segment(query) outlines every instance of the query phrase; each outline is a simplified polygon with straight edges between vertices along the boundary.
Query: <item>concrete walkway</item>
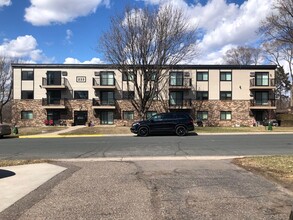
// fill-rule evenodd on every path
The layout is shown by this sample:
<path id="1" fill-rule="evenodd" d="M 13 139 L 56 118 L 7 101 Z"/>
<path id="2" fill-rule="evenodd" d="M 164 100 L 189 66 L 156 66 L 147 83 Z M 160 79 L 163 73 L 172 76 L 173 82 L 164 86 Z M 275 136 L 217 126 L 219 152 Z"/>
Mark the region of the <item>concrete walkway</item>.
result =
<path id="1" fill-rule="evenodd" d="M 46 163 L 42 163 L 38 164 L 34 164 L 15 166 L 4 167 L 0 167 L 0 212 L 7 208 L 23 197 L 43 184 L 52 178 L 59 173 L 65 170 L 66 168 Z"/>

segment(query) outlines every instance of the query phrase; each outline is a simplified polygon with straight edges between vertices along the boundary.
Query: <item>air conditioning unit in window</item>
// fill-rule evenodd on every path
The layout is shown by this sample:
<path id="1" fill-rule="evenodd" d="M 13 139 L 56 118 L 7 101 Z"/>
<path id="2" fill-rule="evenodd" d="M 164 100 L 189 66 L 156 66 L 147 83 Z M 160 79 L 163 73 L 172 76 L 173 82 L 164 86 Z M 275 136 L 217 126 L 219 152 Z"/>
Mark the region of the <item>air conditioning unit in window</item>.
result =
<path id="1" fill-rule="evenodd" d="M 184 77 L 190 77 L 190 73 L 189 72 L 185 72 L 184 75 Z"/>

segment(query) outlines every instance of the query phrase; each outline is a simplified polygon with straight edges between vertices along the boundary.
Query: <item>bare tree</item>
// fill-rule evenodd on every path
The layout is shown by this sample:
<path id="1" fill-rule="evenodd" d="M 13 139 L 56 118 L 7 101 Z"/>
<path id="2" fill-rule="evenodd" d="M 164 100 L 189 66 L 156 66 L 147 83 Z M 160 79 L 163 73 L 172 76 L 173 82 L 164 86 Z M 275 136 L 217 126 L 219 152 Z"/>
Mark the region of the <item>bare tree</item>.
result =
<path id="1" fill-rule="evenodd" d="M 288 101 L 289 96 L 288 95 L 288 91 L 290 91 L 291 85 L 291 83 L 289 79 L 289 73 L 285 73 L 284 68 L 280 66 L 278 66 L 276 72 L 275 81 L 276 79 L 276 88 L 275 95 L 277 102 L 277 108 L 280 109 L 288 109 L 289 105 L 290 104 L 285 102 Z"/>
<path id="2" fill-rule="evenodd" d="M 260 31 L 265 34 L 265 36 L 267 39 L 275 41 L 276 40 L 282 43 L 289 44 L 293 45 L 293 1 L 291 0 L 276 0 L 276 2 L 273 8 L 275 12 L 273 13 L 264 20 L 261 27 Z"/>
<path id="3" fill-rule="evenodd" d="M 269 50 L 265 51 L 273 58 L 275 63 L 279 66 L 281 66 L 279 62 L 282 60 L 287 62 L 292 83 L 293 79 L 293 70 L 292 72 L 293 64 L 293 0 L 277 0 L 273 8 L 274 9 L 273 13 L 264 20 L 260 29 L 264 36 L 264 39 L 267 43 Z M 291 86 L 291 106 L 293 106 L 293 86 Z"/>
<path id="4" fill-rule="evenodd" d="M 225 64 L 236 65 L 253 65 L 251 64 L 257 65 L 261 56 L 261 49 L 257 48 L 247 47 L 241 46 L 236 47 L 238 48 L 233 48 L 227 51 L 223 58 Z"/>
<path id="5" fill-rule="evenodd" d="M 11 94 L 12 90 L 12 78 L 11 65 L 10 67 L 11 62 L 8 58 L 4 57 L 0 57 L 0 123 L 4 122 L 3 121 L 2 113 L 3 109 L 3 107 L 7 104 L 10 99 Z"/>
<path id="6" fill-rule="evenodd" d="M 280 86 L 278 82 L 284 84 L 282 85 L 286 85 L 286 93 L 290 90 L 291 94 L 291 98 L 290 105 L 293 106 L 293 91 L 292 82 L 291 84 L 289 79 L 291 79 L 291 82 L 293 81 L 293 45 L 275 40 L 270 41 L 263 44 L 263 49 L 265 52 L 265 56 L 268 61 L 277 65 L 279 69 L 280 68 L 283 68 L 283 64 L 280 62 L 284 62 L 287 63 L 288 68 L 288 72 L 287 73 L 283 72 L 288 76 L 286 78 L 282 75 L 276 75 L 276 87 Z M 288 86 L 292 87 L 291 88 L 291 92 L 290 88 L 288 91 Z M 288 78 L 290 84 L 288 84 L 287 79 Z M 277 78 L 280 77 L 279 79 Z"/>
<path id="7" fill-rule="evenodd" d="M 152 104 L 154 98 L 164 87 L 168 81 L 168 69 L 182 61 L 187 61 L 196 55 L 196 29 L 189 26 L 182 10 L 176 9 L 169 5 L 156 10 L 133 8 L 135 9 L 126 8 L 124 13 L 120 16 L 112 17 L 110 29 L 101 36 L 100 43 L 101 47 L 107 60 L 116 65 L 119 70 L 124 74 L 131 75 L 127 85 L 132 84 L 135 92 L 135 98 L 131 100 L 132 104 L 139 114 L 139 118 L 143 118 L 146 112 Z"/>

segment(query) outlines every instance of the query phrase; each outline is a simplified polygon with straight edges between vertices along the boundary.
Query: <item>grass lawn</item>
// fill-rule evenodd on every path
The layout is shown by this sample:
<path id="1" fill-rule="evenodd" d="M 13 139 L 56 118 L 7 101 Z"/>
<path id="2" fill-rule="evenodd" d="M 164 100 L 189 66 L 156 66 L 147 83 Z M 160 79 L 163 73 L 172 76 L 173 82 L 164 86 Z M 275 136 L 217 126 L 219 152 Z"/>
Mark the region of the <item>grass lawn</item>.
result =
<path id="1" fill-rule="evenodd" d="M 74 135 L 79 134 L 131 134 L 130 129 L 129 127 L 103 126 L 97 126 L 93 127 L 86 127 L 75 130 L 71 132 L 65 133 L 62 134 L 70 134 Z M 196 132 L 200 134 L 201 133 L 227 133 L 246 132 L 268 132 L 266 133 L 272 132 L 267 130 L 267 126 L 266 128 L 262 126 L 260 127 L 196 127 L 195 133 Z M 293 132 L 293 127 L 273 127 L 273 131 L 276 132 Z"/>
<path id="2" fill-rule="evenodd" d="M 48 160 L 1 160 L 0 163 L 0 167 L 13 166 L 22 165 L 31 164 L 42 163 L 46 163 L 50 161 Z"/>
<path id="3" fill-rule="evenodd" d="M 67 127 L 50 126 L 45 126 L 47 127 L 19 127 L 18 130 L 18 135 L 29 135 L 40 134 L 49 133 L 57 131 L 66 129 Z"/>
<path id="4" fill-rule="evenodd" d="M 291 155 L 289 156 L 268 156 L 250 157 L 238 159 L 233 159 L 233 163 L 245 169 L 254 173 L 259 174 L 269 179 L 277 182 L 286 188 L 292 191 L 293 191 L 293 156 Z"/>

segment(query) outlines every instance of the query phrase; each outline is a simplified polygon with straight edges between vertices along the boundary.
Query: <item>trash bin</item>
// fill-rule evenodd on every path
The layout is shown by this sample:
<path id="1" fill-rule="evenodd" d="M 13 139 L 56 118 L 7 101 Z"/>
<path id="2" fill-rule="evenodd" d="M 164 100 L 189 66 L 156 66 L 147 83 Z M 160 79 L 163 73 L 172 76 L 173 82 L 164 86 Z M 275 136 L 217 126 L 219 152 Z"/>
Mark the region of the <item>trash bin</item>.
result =
<path id="1" fill-rule="evenodd" d="M 18 134 L 18 128 L 15 126 L 14 125 L 13 132 L 15 135 Z"/>
<path id="2" fill-rule="evenodd" d="M 268 124 L 268 130 L 271 131 L 273 130 L 272 123 L 270 121 Z"/>

